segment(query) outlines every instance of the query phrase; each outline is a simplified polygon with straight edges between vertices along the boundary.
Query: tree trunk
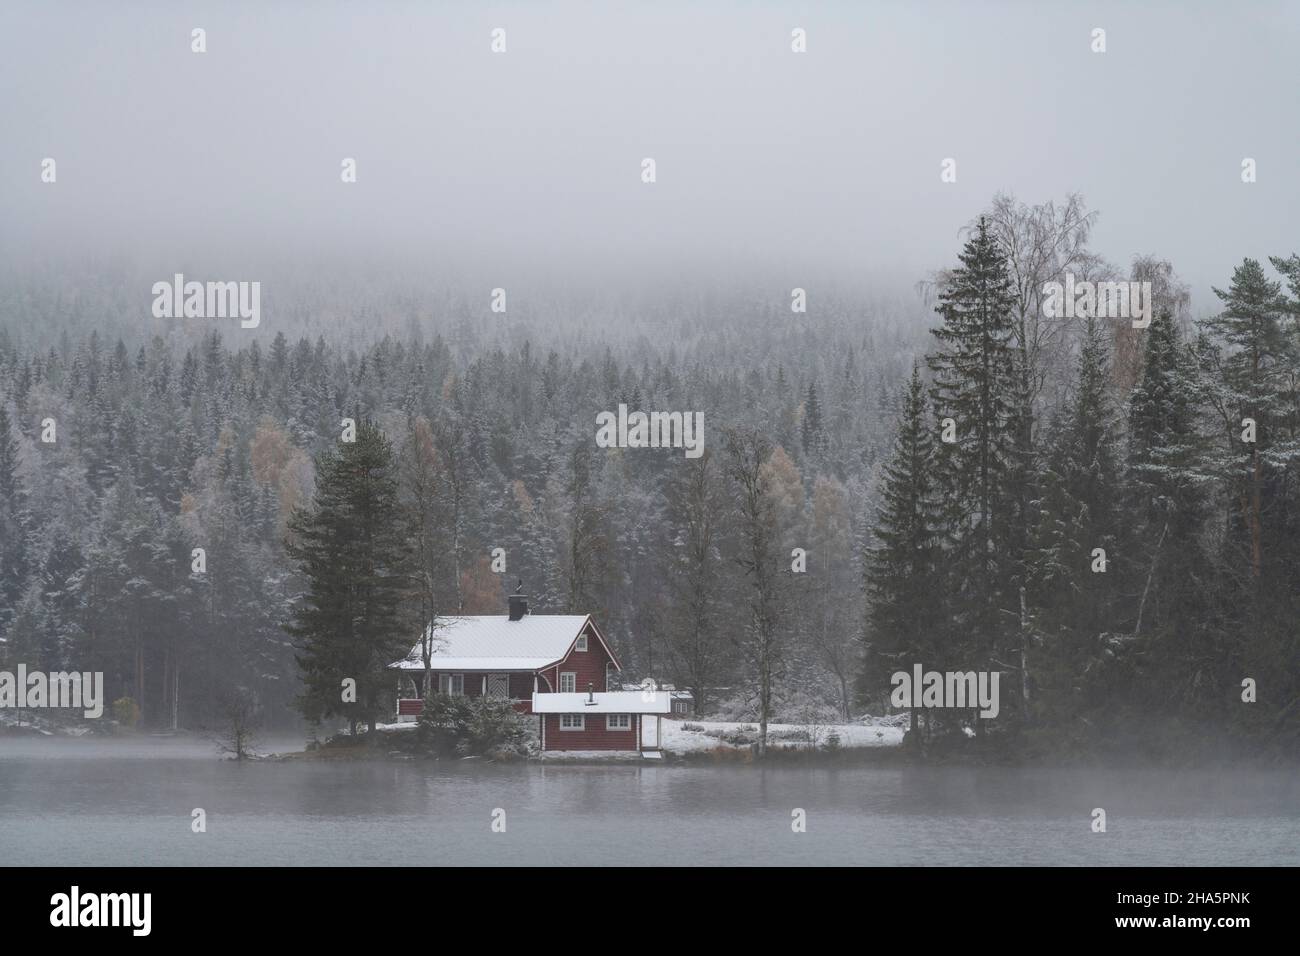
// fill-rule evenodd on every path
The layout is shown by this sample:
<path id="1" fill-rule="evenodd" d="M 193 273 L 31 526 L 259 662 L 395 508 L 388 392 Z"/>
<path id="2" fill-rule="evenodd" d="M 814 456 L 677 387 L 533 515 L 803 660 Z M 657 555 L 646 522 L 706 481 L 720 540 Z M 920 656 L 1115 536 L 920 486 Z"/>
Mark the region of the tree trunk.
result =
<path id="1" fill-rule="evenodd" d="M 1156 549 L 1139 604 L 1136 621 L 1133 633 L 1135 637 L 1139 632 L 1146 600 L 1149 592 L 1159 556 L 1160 549 L 1168 529 L 1168 522 L 1166 522 L 1156 545 Z"/>
<path id="2" fill-rule="evenodd" d="M 1257 581 L 1260 577 L 1262 570 L 1262 548 L 1261 485 L 1259 471 L 1259 454 L 1256 447 L 1252 452 L 1252 467 L 1250 511 L 1249 515 L 1252 550 L 1252 563 L 1253 575 Z"/>
<path id="3" fill-rule="evenodd" d="M 1022 705 L 1022 714 L 1025 720 L 1029 720 L 1029 702 L 1027 650 L 1030 639 L 1026 601 L 1026 588 L 1022 585 L 1019 590 L 1021 634 L 1020 662 Z"/>
<path id="4" fill-rule="evenodd" d="M 144 727 L 146 720 L 145 716 L 144 657 L 143 637 L 138 637 L 136 644 L 136 665 L 135 669 L 136 701 L 139 713 L 138 726 Z"/>

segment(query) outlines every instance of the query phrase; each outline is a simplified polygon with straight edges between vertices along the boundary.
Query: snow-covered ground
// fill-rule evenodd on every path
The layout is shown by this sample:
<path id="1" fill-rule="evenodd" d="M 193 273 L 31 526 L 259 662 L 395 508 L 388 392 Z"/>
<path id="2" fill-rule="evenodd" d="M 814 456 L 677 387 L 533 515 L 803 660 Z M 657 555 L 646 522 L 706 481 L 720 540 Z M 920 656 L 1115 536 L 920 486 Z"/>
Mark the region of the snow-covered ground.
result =
<path id="1" fill-rule="evenodd" d="M 696 720 L 680 721 L 667 719 L 663 723 L 663 749 L 671 753 L 681 754 L 696 751 L 710 750 L 721 747 L 743 747 L 747 744 L 729 742 L 716 734 L 736 735 L 744 728 L 751 728 L 753 732 L 744 734 L 750 738 L 756 737 L 757 724 L 752 722 L 727 722 Z M 896 718 L 865 718 L 861 721 L 849 724 L 818 725 L 814 728 L 823 747 L 831 731 L 838 735 L 841 746 L 846 748 L 898 746 L 902 741 L 905 726 L 897 725 Z M 808 725 L 794 724 L 769 724 L 769 744 L 775 746 L 809 746 L 807 741 L 772 739 L 785 734 L 808 733 Z"/>
<path id="2" fill-rule="evenodd" d="M 92 733 L 89 724 L 65 717 L 52 719 L 41 712 L 29 709 L 11 711 L 7 710 L 0 710 L 0 734 L 9 733 L 45 736 L 63 736 L 80 737 Z"/>
<path id="3" fill-rule="evenodd" d="M 669 754 L 680 755 L 717 749 L 745 749 L 757 736 L 757 723 L 702 720 L 666 720 L 662 722 L 662 750 Z M 847 748 L 889 747 L 901 745 L 908 718 L 906 713 L 879 718 L 867 716 L 848 724 L 818 724 L 811 728 L 823 748 L 832 732 L 838 736 L 840 747 Z M 807 748 L 810 728 L 807 724 L 769 723 L 769 745 L 775 747 Z M 548 760 L 618 760 L 639 759 L 635 753 L 600 751 L 550 751 L 541 756 Z M 378 725 L 380 729 L 390 731 L 415 729 L 415 722 Z M 652 732 L 646 739 L 647 746 L 653 743 Z"/>

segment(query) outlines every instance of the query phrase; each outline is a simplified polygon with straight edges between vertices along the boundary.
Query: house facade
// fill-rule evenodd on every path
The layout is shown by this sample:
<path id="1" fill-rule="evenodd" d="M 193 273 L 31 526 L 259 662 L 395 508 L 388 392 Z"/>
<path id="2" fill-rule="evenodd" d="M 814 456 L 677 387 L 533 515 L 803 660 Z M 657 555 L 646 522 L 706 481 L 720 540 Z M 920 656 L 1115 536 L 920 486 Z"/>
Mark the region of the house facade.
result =
<path id="1" fill-rule="evenodd" d="M 646 708 L 659 705 L 642 701 L 643 694 L 611 693 L 622 667 L 590 615 L 534 615 L 529 613 L 525 595 L 510 595 L 508 614 L 441 618 L 404 659 L 389 665 L 399 673 L 398 720 L 414 720 L 423 712 L 426 642 L 430 653 L 428 677 L 432 693 L 495 698 L 509 702 L 518 712 L 538 716 L 538 732 L 544 750 L 634 751 L 657 748 L 657 732 L 649 749 L 642 742 L 652 738 L 643 725 Z"/>
<path id="2" fill-rule="evenodd" d="M 534 695 L 533 712 L 539 715 L 541 743 L 543 751 L 629 751 L 658 753 L 661 745 L 662 717 L 671 713 L 671 698 L 667 692 L 618 691 L 602 693 L 592 691 L 586 694 L 557 693 Z"/>

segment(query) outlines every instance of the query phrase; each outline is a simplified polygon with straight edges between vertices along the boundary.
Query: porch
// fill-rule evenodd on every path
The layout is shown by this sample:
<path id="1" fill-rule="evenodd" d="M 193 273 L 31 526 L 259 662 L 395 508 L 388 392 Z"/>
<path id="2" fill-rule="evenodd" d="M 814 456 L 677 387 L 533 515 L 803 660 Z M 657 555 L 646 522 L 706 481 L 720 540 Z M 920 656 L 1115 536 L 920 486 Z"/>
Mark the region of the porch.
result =
<path id="1" fill-rule="evenodd" d="M 433 693 L 453 696 L 486 697 L 509 702 L 518 713 L 532 714 L 532 696 L 540 684 L 542 689 L 546 689 L 545 683 L 538 680 L 531 671 L 525 672 L 448 672 L 434 670 L 430 675 L 433 682 Z M 396 707 L 396 715 L 399 722 L 418 719 L 424 708 L 424 672 L 403 671 L 400 679 Z"/>

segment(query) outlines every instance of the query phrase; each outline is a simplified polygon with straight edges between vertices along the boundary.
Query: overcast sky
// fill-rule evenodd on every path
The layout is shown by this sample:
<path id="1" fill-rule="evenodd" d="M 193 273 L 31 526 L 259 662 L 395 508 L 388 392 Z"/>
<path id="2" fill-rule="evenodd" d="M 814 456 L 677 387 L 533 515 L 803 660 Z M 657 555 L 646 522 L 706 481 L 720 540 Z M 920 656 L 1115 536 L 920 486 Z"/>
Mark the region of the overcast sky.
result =
<path id="1" fill-rule="evenodd" d="M 527 268 L 590 284 L 658 270 L 716 280 L 757 267 L 774 276 L 871 277 L 907 284 L 955 257 L 958 229 L 1003 189 L 1033 203 L 1078 190 L 1101 215 L 1093 247 L 1120 265 L 1139 252 L 1168 257 L 1193 288 L 1197 314 L 1240 259 L 1300 251 L 1300 56 L 1300 3 L 590 3 L 355 3 L 5 2 L 0 8 L 0 244 L 6 255 L 109 249 L 197 270 L 220 260 L 228 278 L 251 277 L 267 253 L 305 258 L 322 249 L 388 259 L 435 276 L 459 263 L 494 275 Z M 57 184 L 40 183 L 42 158 L 57 159 Z M 1241 183 L 1242 157 L 1258 161 L 1258 183 Z M 357 159 L 358 183 L 340 182 L 342 158 Z M 640 182 L 641 158 L 657 160 L 657 183 Z M 207 53 L 190 53 L 193 27 L 207 30 Z M 807 29 L 807 54 L 790 52 L 794 27 Z M 944 157 L 957 159 L 957 183 L 939 181 Z M 489 50 L 494 27 L 506 29 L 506 54 Z M 1106 29 L 1106 53 L 1089 50 L 1094 27 Z"/>

